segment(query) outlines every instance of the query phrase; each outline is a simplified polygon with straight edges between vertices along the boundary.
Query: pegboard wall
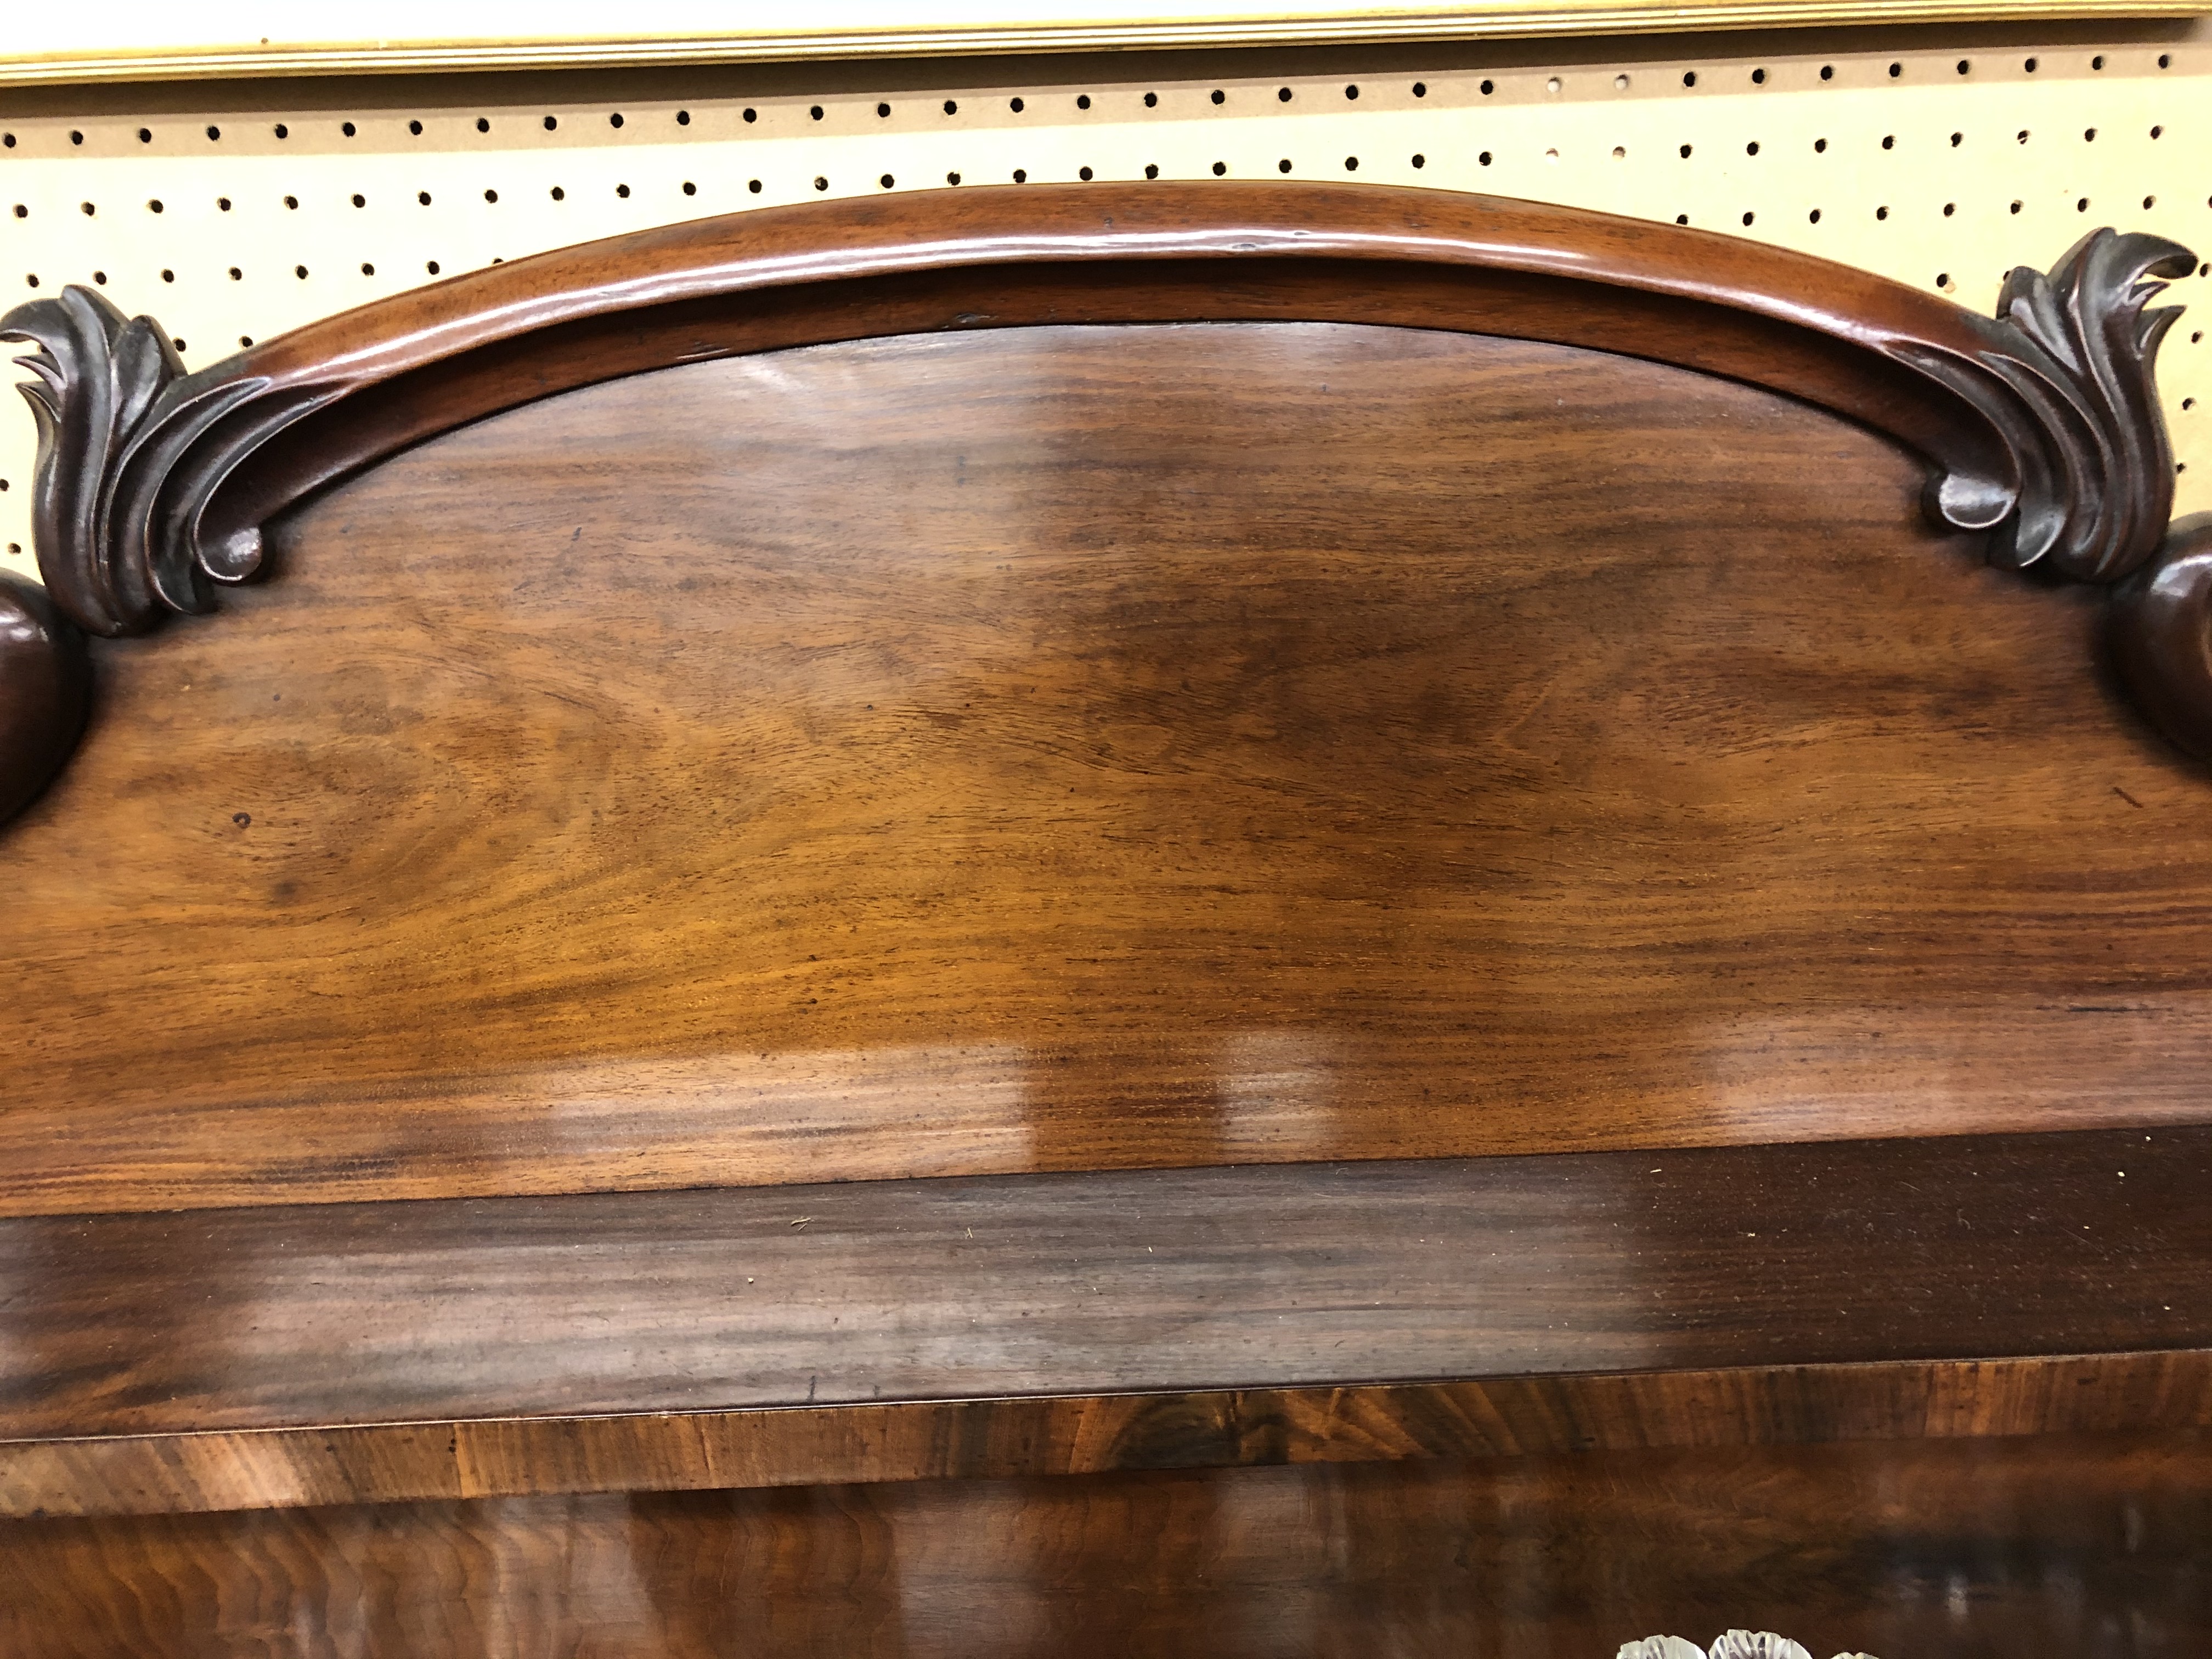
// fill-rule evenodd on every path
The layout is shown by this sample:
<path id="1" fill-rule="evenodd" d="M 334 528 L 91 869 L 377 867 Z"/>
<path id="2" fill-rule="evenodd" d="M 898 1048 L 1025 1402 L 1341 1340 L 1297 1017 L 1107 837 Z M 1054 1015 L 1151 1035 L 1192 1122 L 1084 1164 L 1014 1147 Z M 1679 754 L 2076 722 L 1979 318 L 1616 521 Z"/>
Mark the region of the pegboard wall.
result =
<path id="1" fill-rule="evenodd" d="M 235 88 L 173 87 L 141 104 L 16 96 L 0 118 L 0 306 L 81 282 L 163 322 L 191 368 L 316 318 L 505 258 L 673 221 L 830 197 L 1026 182 L 1226 177 L 1347 179 L 1537 198 L 1753 237 L 1869 268 L 1986 313 L 2013 264 L 2047 265 L 2094 225 L 2157 230 L 2212 256 L 2212 34 L 2200 26 L 2051 41 L 1906 34 L 1620 42 L 1618 59 L 1455 46 L 1381 70 L 1321 56 L 1084 60 L 1096 79 L 1011 61 L 966 60 L 867 84 L 866 70 L 727 72 L 711 84 L 518 76 L 319 82 L 292 108 L 240 100 Z M 2193 312 L 2167 339 L 2159 373 L 2180 469 L 2179 512 L 2212 508 L 2212 444 L 2196 410 L 2211 356 L 2212 284 L 2203 266 L 2170 295 Z M 0 537 L 9 567 L 30 572 L 31 417 L 0 409 Z"/>

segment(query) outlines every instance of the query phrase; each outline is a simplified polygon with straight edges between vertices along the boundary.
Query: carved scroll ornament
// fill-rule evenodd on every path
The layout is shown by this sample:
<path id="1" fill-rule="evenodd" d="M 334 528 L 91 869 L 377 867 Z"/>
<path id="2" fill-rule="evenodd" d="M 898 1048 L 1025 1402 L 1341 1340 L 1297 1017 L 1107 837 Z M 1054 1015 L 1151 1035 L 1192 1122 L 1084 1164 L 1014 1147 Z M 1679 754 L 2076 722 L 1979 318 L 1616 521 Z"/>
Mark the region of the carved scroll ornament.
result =
<path id="1" fill-rule="evenodd" d="M 1732 1630 L 1716 1639 L 1708 1650 L 1676 1636 L 1654 1636 L 1621 1645 L 1615 1659 L 1812 1659 L 1812 1655 L 1802 1644 L 1772 1633 Z M 1835 1659 L 1874 1659 L 1874 1656 L 1860 1653 L 1836 1655 Z"/>
<path id="2" fill-rule="evenodd" d="M 2174 469 L 2152 380 L 2156 347 L 2180 312 L 2146 304 L 2194 255 L 2161 237 L 2094 230 L 2045 273 L 2014 270 L 1993 319 L 1869 274 L 1750 242 L 1542 204 L 1376 187 L 1186 184 L 953 191 L 775 210 L 668 228 L 496 266 L 326 319 L 188 374 L 151 319 L 126 319 L 98 292 L 74 286 L 0 317 L 0 337 L 31 343 L 26 392 L 40 426 L 33 532 L 46 592 L 0 586 L 0 817 L 31 799 L 64 758 L 84 715 L 83 634 L 118 636 L 212 605 L 213 587 L 258 574 L 264 523 L 313 489 L 437 432 L 551 392 L 687 361 L 872 335 L 1067 321 L 1308 320 L 1382 323 L 1555 341 L 1678 362 L 1802 397 L 1891 434 L 1929 459 L 1929 513 L 1941 524 L 1988 534 L 1993 562 L 2120 589 L 2113 616 L 2121 664 L 2143 708 L 2185 750 L 2212 754 L 2212 538 L 2197 530 L 2165 542 Z"/>

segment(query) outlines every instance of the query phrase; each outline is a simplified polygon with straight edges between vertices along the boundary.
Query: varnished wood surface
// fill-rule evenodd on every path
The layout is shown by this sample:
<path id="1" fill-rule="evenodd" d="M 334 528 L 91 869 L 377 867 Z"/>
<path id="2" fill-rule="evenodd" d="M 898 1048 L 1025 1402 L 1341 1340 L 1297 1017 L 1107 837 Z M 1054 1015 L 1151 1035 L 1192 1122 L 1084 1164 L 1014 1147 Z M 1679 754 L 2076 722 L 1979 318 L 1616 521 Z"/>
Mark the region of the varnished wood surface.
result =
<path id="1" fill-rule="evenodd" d="M 89 702 L 89 673 L 82 638 L 66 617 L 59 614 L 44 588 L 7 574 L 0 574 L 0 823 L 3 823 L 44 787 L 64 763 L 84 724 Z"/>
<path id="2" fill-rule="evenodd" d="M 0 1122 L 0 1210 L 24 1213 L 1233 1162 L 1462 1155 L 2203 1120 L 2212 841 L 2201 775 L 2142 729 L 2097 678 L 2093 602 L 1976 566 L 1971 546 L 1920 528 L 1918 465 L 1878 438 L 1766 392 L 1599 353 L 1404 331 L 1263 325 L 1036 330 L 819 348 L 649 374 L 541 403 L 425 445 L 304 510 L 280 537 L 281 578 L 235 595 L 234 624 L 116 644 L 95 725 L 73 771 L 0 840 L 11 1073 Z"/>
<path id="3" fill-rule="evenodd" d="M 697 1491 L 937 1479 L 995 1479 L 1170 1468 L 1404 1462 L 1604 1451 L 2129 1432 L 2212 1431 L 2212 1350 L 2028 1359 L 1901 1362 L 1485 1379 L 1431 1383 L 994 1399 L 579 1417 L 482 1419 L 336 1426 L 0 1441 L 0 1516 L 142 1515 L 565 1493 Z"/>
<path id="4" fill-rule="evenodd" d="M 1152 1390 L 1177 1391 L 1629 1370 L 2212 1347 L 2212 1130 L 1335 1165 L 1307 1165 L 10 1220 L 0 1224 L 10 1340 L 0 1352 L 0 1438 L 396 1421 Z"/>
<path id="5" fill-rule="evenodd" d="M 2156 562 L 2147 567 L 2117 590 L 2113 609 L 2112 633 L 2115 663 L 2140 704 L 2180 747 L 2203 759 L 2212 758 L 2212 515 L 2198 514 L 2173 525 Z"/>
<path id="6" fill-rule="evenodd" d="M 33 536 L 46 587 L 79 628 L 104 637 L 142 633 L 168 614 L 211 609 L 211 586 L 265 574 L 267 520 L 315 489 L 416 441 L 556 392 L 684 362 L 854 339 L 1066 323 L 1349 322 L 1432 328 L 1601 348 L 1764 386 L 1857 418 L 1917 449 L 1932 469 L 1923 501 L 1936 523 L 1990 535 L 1992 562 L 2091 583 L 2118 581 L 2156 557 L 2172 501 L 2172 465 L 2151 375 L 2158 343 L 2181 311 L 2145 307 L 2196 256 L 2163 237 L 2094 228 L 2046 273 L 2022 265 L 2008 272 L 1995 318 L 1980 318 L 1907 286 L 1792 252 L 1577 209 L 1390 188 L 1254 181 L 936 191 L 878 201 L 806 204 L 635 233 L 473 272 L 313 324 L 188 374 L 156 319 L 127 318 L 96 288 L 71 285 L 0 313 L 0 337 L 28 343 L 37 380 L 23 387 L 41 427 Z M 2182 659 L 2182 679 L 2150 684 L 2145 704 L 2162 720 L 2189 701 L 2203 669 L 2187 625 L 2131 654 L 2143 663 Z M 23 799 L 40 780 L 0 770 L 0 789 Z M 2191 726 L 2174 733 L 2185 751 L 2202 753 L 2212 735 Z"/>
<path id="7" fill-rule="evenodd" d="M 1790 1632 L 1819 1654 L 1861 1650 L 1892 1659 L 2015 1659 L 2019 1654 L 2193 1659 L 2212 1642 L 2203 1540 L 2212 1534 L 2212 1450 L 2203 1437 L 2114 1437 L 1588 1455 L 1561 1459 L 883 1485 L 771 1492 L 539 1498 L 211 1515 L 0 1522 L 12 1594 L 0 1600 L 0 1649 L 15 1659 L 154 1659 L 215 1653 L 688 1656 L 1597 1656 L 1661 1630 L 1706 1639 L 1735 1625 Z"/>
<path id="8" fill-rule="evenodd" d="M 1956 522 L 1987 528 L 2021 482 L 2016 410 L 1995 416 L 1963 391 L 1993 343 L 1987 322 L 1935 295 L 1856 268 L 1735 238 L 1542 203 L 1454 192 L 1255 180 L 957 190 L 758 210 L 658 228 L 470 272 L 274 337 L 208 372 L 212 380 L 262 382 L 270 404 L 330 403 L 252 461 L 211 502 L 210 539 L 258 524 L 308 488 L 453 426 L 551 392 L 681 362 L 900 333 L 1069 322 L 1185 323 L 1224 319 L 1389 323 L 1598 347 L 1694 367 L 1808 398 L 1892 433 L 1959 470 Z M 1954 366 L 1948 380 L 1925 374 L 1931 359 Z"/>
<path id="9" fill-rule="evenodd" d="M 2102 674 L 2094 606 L 1980 567 L 1984 552 L 2106 580 L 2148 556 L 2170 490 L 2130 308 L 2181 249 L 2094 238 L 2069 258 L 2076 351 L 1862 278 L 1785 292 L 1813 267 L 1565 215 L 1344 195 L 1337 218 L 1252 235 L 1174 197 L 1138 231 L 1067 194 L 1069 225 L 922 246 L 897 204 L 775 218 L 719 266 L 711 226 L 554 257 L 276 342 L 228 389 L 179 374 L 152 322 L 33 307 L 57 427 L 107 434 L 107 460 L 40 473 L 40 523 L 82 543 L 54 591 L 88 630 L 126 635 L 268 563 L 225 628 L 111 650 L 82 763 L 0 838 L 0 1651 L 1146 1651 L 1529 1650 L 1747 1622 L 1879 1650 L 1983 1602 L 1971 1639 L 2186 1650 L 2204 1611 L 2170 1566 L 2203 1530 L 2212 1344 L 2207 779 L 2150 737 Z M 2053 425 L 1994 367 L 2050 354 L 2106 401 Z M 84 426 L 76 383 L 160 404 L 159 433 Z M 256 531 L 311 487 L 436 432 L 437 438 Z M 2122 459 L 2081 489 L 2082 431 Z M 971 233 L 1016 197 L 954 209 Z"/>

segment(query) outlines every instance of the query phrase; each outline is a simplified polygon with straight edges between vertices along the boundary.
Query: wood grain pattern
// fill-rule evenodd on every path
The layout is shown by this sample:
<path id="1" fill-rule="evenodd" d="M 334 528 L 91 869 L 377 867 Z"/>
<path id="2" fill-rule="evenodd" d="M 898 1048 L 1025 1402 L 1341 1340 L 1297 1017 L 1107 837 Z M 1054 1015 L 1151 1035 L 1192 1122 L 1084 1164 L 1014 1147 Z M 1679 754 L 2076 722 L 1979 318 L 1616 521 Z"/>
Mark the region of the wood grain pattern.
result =
<path id="1" fill-rule="evenodd" d="M 679 1411 L 1024 1395 L 1206 1390 L 1608 1371 L 2212 1348 L 2212 1213 L 2195 1200 L 2212 1178 L 2212 1130 L 1338 1165 L 1309 1165 L 12 1220 L 0 1224 L 0 1283 L 11 1286 L 9 1346 L 0 1352 L 0 1437 L 9 1439 L 471 1418 Z"/>
<path id="2" fill-rule="evenodd" d="M 947 1401 L 586 1417 L 511 1418 L 0 1441 L 0 1516 L 19 1517 L 180 1513 L 572 1493 L 713 1490 L 926 1480 L 1055 1476 L 1167 1468 L 1405 1462 L 1621 1450 L 1815 1444 L 1838 1441 L 2212 1431 L 2212 1350 L 2027 1359 L 1902 1362 L 1479 1379 L 1448 1382 Z"/>
<path id="3" fill-rule="evenodd" d="M 2179 312 L 2142 313 L 2160 277 L 2188 274 L 2194 256 L 2164 238 L 2093 230 L 2047 276 L 2015 270 L 1992 321 L 1887 279 L 1771 246 L 1534 202 L 1369 186 L 1241 182 L 956 191 L 795 206 L 639 232 L 474 272 L 307 325 L 187 376 L 150 319 L 127 321 L 94 289 L 23 303 L 0 319 L 0 336 L 33 343 L 31 398 L 53 465 L 40 466 L 40 547 L 86 629 L 103 635 L 137 631 L 161 611 L 205 609 L 208 580 L 235 581 L 259 568 L 259 526 L 307 489 L 419 439 L 526 400 L 627 373 L 739 351 L 929 330 L 1065 321 L 1352 320 L 1464 327 L 1465 302 L 1419 317 L 1374 309 L 1372 288 L 1441 275 L 1511 321 L 1480 332 L 1607 346 L 1726 373 L 1824 403 L 1918 444 L 1942 471 L 1929 495 L 1946 526 L 2002 532 L 2002 556 L 2101 580 L 2127 574 L 2154 550 L 2171 507 L 2170 458 L 2148 387 L 2157 342 Z M 1573 317 L 1617 312 L 1614 338 L 1591 339 Z M 1005 272 L 1018 299 L 1006 306 L 993 278 Z M 258 475 L 252 488 L 227 488 L 241 468 Z"/>
<path id="4" fill-rule="evenodd" d="M 0 316 L 0 337 L 30 342 L 28 398 L 40 426 L 33 535 L 47 585 L 79 627 L 104 636 L 143 631 L 164 614 L 210 609 L 210 584 L 242 581 L 264 569 L 266 521 L 311 490 L 416 441 L 525 401 L 630 373 L 734 353 L 917 331 L 1071 321 L 1360 320 L 1593 344 L 1741 378 L 1824 404 L 1915 445 L 1935 467 L 1924 500 L 1940 524 L 1993 533 L 1991 558 L 2082 580 L 2117 581 L 2152 557 L 2172 509 L 2172 459 L 2151 379 L 2157 344 L 2179 312 L 2143 308 L 2168 278 L 2194 269 L 2191 251 L 2158 236 L 2092 230 L 2046 274 L 2015 268 L 1994 319 L 1980 319 L 1896 283 L 1804 257 L 1669 227 L 1492 198 L 1307 184 L 1185 185 L 928 192 L 893 201 L 810 204 L 635 234 L 477 272 L 315 324 L 188 375 L 153 319 L 126 319 L 98 290 L 75 285 Z M 1408 289 L 1442 290 L 1443 305 L 1407 305 Z"/>
<path id="5" fill-rule="evenodd" d="M 2024 1653 L 2184 1659 L 2212 1638 L 2203 1540 L 2212 1529 L 2212 1446 L 2204 1437 L 2112 1437 L 1589 1455 L 1554 1459 L 900 1484 L 760 1492 L 557 1498 L 230 1514 L 0 1522 L 17 1593 L 0 1605 L 0 1647 L 15 1659 L 150 1659 L 214 1652 L 638 1655 L 1180 1655 L 1263 1658 L 1358 1654 L 1601 1655 L 1656 1629 L 1711 1635 L 1733 1624 L 1785 1629 L 1827 1652 L 2000 1659 Z"/>
<path id="6" fill-rule="evenodd" d="M 40 543 L 65 611 L 115 636 L 275 565 L 228 629 L 113 641 L 82 762 L 0 838 L 0 1652 L 1161 1651 L 1533 1650 L 1745 1622 L 1887 1651 L 1978 1603 L 1972 1639 L 2187 1647 L 2205 1611 L 2174 1572 L 2212 1504 L 2212 844 L 2202 777 L 2124 708 L 2087 598 L 1987 569 L 1983 556 L 2103 582 L 2150 556 L 2168 498 L 2141 281 L 2184 257 L 2170 244 L 2093 235 L 1994 322 L 1792 257 L 1549 210 L 1378 192 L 996 193 L 678 228 L 512 266 L 301 331 L 199 376 L 85 294 L 10 314 L 41 345 Z M 2118 628 L 2202 629 L 2148 580 L 2122 595 Z"/>
<path id="7" fill-rule="evenodd" d="M 1036 330 L 823 348 L 646 375 L 533 405 L 424 446 L 305 510 L 279 539 L 284 580 L 238 593 L 240 627 L 113 644 L 107 692 L 80 764 L 0 842 L 13 978 L 0 1037 L 21 1057 L 0 1115 L 0 1209 L 35 1212 L 1265 1160 L 1416 1156 L 2203 1121 L 2212 848 L 2200 785 L 2095 680 L 2095 605 L 1975 566 L 1971 545 L 1915 529 L 1916 464 L 1871 435 L 1767 393 L 1613 356 L 1412 331 L 1258 325 L 1174 330 Z"/>

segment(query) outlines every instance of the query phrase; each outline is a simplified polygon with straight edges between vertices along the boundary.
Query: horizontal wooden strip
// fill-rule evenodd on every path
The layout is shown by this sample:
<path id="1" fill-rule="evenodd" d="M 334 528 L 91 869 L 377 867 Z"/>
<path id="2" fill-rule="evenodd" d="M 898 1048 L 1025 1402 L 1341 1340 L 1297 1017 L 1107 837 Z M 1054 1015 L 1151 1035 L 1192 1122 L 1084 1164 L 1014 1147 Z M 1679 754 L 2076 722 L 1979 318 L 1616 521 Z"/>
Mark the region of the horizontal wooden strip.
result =
<path id="1" fill-rule="evenodd" d="M 2212 1438 L 2172 1431 L 1655 1451 L 1410 1464 L 1321 1465 L 725 1492 L 591 1494 L 222 1513 L 0 1521 L 9 1595 L 0 1598 L 0 1648 L 13 1659 L 178 1659 L 270 1652 L 679 1656 L 900 1654 L 919 1659 L 1271 1658 L 1287 1654 L 1602 1656 L 1650 1632 L 1709 1638 L 1731 1627 L 1784 1632 L 1818 1655 L 2168 1656 L 2212 1650 L 2203 1541 L 2212 1532 Z"/>
<path id="2" fill-rule="evenodd" d="M 1188 1468 L 1508 1456 L 1598 1450 L 1742 1447 L 1875 1440 L 2212 1428 L 2212 1352 L 2199 1351 L 2039 1359 L 1793 1367 L 1490 1380 L 1409 1385 L 975 1401 L 119 1437 L 0 1443 L 0 1516 L 143 1514 L 559 1493 L 720 1489 L 944 1478 L 994 1478 Z"/>
<path id="3" fill-rule="evenodd" d="M 1744 1021 L 1720 1045 L 1680 1018 L 1619 1018 L 1605 1029 L 1625 1061 L 1590 1060 L 1588 1024 L 1280 1038 L 1263 1033 L 1208 1042 L 1116 1035 L 1040 1049 L 985 1042 L 579 1064 L 571 1067 L 302 1089 L 293 1095 L 214 1099 L 204 1080 L 181 1078 L 167 1098 L 118 1094 L 49 1110 L 0 1113 L 0 1218 L 125 1209 L 157 1212 L 266 1205 L 620 1192 L 1082 1170 L 1108 1161 L 1125 1170 L 1232 1162 L 1524 1155 L 1534 1149 L 1600 1152 L 1799 1140 L 2199 1126 L 2212 1111 L 2195 1067 L 2209 1036 L 2200 1012 L 2172 997 L 2081 1008 L 1977 1007 Z M 1676 1084 L 1704 1066 L 1716 1086 Z"/>
<path id="4" fill-rule="evenodd" d="M 829 1186 L 10 1219 L 0 1224 L 0 1439 L 1130 1392 L 1180 1392 L 1606 1372 L 2212 1348 L 2212 1130 L 1708 1148 L 1699 1151 L 1012 1176 Z"/>

